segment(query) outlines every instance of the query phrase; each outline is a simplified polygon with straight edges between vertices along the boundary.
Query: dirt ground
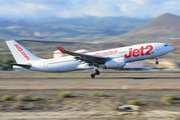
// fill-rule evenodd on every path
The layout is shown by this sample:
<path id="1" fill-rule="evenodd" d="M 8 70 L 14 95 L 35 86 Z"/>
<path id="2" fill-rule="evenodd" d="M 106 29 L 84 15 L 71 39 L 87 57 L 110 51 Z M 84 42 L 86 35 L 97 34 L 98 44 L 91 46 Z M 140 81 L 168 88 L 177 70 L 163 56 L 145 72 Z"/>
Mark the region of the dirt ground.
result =
<path id="1" fill-rule="evenodd" d="M 130 120 L 128 119 L 139 120 L 172 120 L 176 118 L 180 118 L 180 100 L 175 100 L 172 105 L 166 105 L 161 102 L 162 96 L 166 94 L 176 94 L 180 99 L 180 90 L 138 90 L 134 89 L 130 90 L 102 90 L 100 91 L 105 91 L 106 95 L 102 97 L 96 96 L 91 96 L 92 92 L 100 90 L 73 90 L 74 89 L 65 90 L 59 89 L 49 90 L 45 89 L 39 90 L 17 90 L 19 89 L 14 90 L 0 89 L 1 96 L 5 94 L 10 95 L 14 98 L 19 94 L 27 95 L 31 97 L 38 96 L 42 99 L 38 101 L 28 100 L 30 101 L 18 101 L 14 100 L 6 101 L 0 101 L 1 108 L 0 113 L 0 119 L 3 120 L 10 119 L 15 120 L 13 119 L 42 120 L 40 119 L 56 120 L 63 119 L 61 120 L 78 119 L 96 119 L 96 120 L 100 119 Z M 139 102 L 138 106 L 140 106 L 140 110 L 134 112 L 130 111 L 121 111 L 117 108 L 122 105 L 126 105 L 129 100 L 135 100 Z M 70 91 L 73 93 L 72 97 L 66 98 L 57 98 L 57 94 L 65 91 Z M 13 110 L 12 107 L 14 103 L 18 103 L 24 106 L 22 110 Z"/>
<path id="2" fill-rule="evenodd" d="M 111 120 L 170 120 L 176 120 L 180 119 L 180 99 L 174 100 L 173 100 L 171 105 L 167 105 L 161 102 L 162 96 L 167 94 L 171 94 L 175 95 L 180 98 L 180 82 L 178 78 L 171 77 L 163 79 L 158 77 L 152 79 L 143 77 L 145 78 L 141 79 L 124 78 L 122 79 L 115 78 L 109 79 L 98 78 L 98 79 L 87 79 L 79 78 L 81 79 L 65 78 L 47 78 L 49 79 L 41 78 L 15 78 L 17 79 L 9 78 L 0 78 L 0 96 L 6 95 L 10 95 L 13 99 L 9 101 L 0 101 L 0 120 L 63 120 L 100 120 L 104 119 Z M 138 106 L 141 108 L 137 111 L 124 111 L 118 110 L 118 106 L 127 105 L 128 100 L 134 100 L 138 101 Z M 41 100 L 18 101 L 14 99 L 18 94 L 22 94 L 30 97 L 39 96 Z M 72 92 L 72 96 L 68 98 L 60 98 L 56 96 L 60 93 L 64 92 L 68 91 Z M 95 91 L 104 91 L 105 95 L 101 97 L 99 96 L 94 96 L 90 95 Z M 13 110 L 12 106 L 17 103 L 23 106 L 22 110 Z"/>

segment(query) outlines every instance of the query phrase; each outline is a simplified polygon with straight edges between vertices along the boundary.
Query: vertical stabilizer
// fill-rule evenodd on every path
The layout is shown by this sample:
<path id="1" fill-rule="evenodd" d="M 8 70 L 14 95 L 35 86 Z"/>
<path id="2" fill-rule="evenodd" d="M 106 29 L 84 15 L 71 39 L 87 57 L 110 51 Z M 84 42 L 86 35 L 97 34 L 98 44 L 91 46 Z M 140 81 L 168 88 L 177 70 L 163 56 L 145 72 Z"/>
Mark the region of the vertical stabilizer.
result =
<path id="1" fill-rule="evenodd" d="M 23 63 L 27 63 L 25 62 L 33 60 L 37 60 L 41 59 L 37 57 L 21 45 L 17 42 L 14 40 L 8 40 L 10 41 L 6 41 L 6 43 L 10 50 L 14 58 L 18 64 Z"/>

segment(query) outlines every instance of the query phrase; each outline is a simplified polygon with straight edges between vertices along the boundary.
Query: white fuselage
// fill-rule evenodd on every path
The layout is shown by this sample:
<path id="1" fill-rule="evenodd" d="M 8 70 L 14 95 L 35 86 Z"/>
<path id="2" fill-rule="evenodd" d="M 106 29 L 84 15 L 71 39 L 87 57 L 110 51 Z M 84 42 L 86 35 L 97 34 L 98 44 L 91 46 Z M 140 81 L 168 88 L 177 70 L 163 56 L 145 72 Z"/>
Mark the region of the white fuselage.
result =
<path id="1" fill-rule="evenodd" d="M 168 45 L 164 43 L 148 43 L 146 44 L 142 44 L 125 47 L 111 49 L 100 51 L 93 52 L 87 53 L 85 54 L 91 55 L 108 57 L 112 59 L 119 58 L 124 58 L 125 62 L 125 63 L 142 60 L 147 59 L 155 58 L 159 56 L 161 56 L 168 53 L 174 49 L 173 47 Z M 84 69 L 91 69 L 94 67 L 92 66 L 87 65 L 87 63 L 82 62 L 75 59 L 74 56 L 67 56 L 65 57 L 58 58 L 52 59 L 44 59 L 27 61 L 26 64 L 28 64 L 28 63 L 32 65 L 31 70 L 41 71 L 48 72 L 63 72 L 79 70 Z M 103 64 L 99 66 L 101 67 L 102 66 L 103 68 L 104 64 Z"/>

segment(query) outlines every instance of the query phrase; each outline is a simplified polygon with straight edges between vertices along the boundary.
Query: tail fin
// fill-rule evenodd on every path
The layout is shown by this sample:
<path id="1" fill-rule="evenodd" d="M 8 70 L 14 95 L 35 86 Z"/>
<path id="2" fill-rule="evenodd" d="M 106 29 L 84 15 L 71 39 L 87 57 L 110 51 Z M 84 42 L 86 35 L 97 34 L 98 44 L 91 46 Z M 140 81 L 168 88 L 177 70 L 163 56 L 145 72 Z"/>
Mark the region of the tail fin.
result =
<path id="1" fill-rule="evenodd" d="M 28 61 L 33 60 L 37 60 L 41 59 L 37 57 L 21 45 L 19 43 L 14 40 L 8 40 L 10 41 L 6 41 L 6 43 L 10 50 L 13 56 L 18 64 L 22 63 L 26 63 Z"/>

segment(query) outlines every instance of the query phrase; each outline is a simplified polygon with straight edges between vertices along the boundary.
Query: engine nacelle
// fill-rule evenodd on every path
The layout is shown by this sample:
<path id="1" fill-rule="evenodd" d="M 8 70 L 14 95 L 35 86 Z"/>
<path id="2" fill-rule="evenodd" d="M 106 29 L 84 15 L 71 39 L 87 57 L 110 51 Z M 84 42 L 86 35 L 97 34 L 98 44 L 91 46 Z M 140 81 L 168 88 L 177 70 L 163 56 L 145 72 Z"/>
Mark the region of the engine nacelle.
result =
<path id="1" fill-rule="evenodd" d="M 113 59 L 111 60 L 106 62 L 105 64 L 106 68 L 119 68 L 124 67 L 126 63 L 125 62 L 124 58 L 115 58 L 117 59 Z"/>

